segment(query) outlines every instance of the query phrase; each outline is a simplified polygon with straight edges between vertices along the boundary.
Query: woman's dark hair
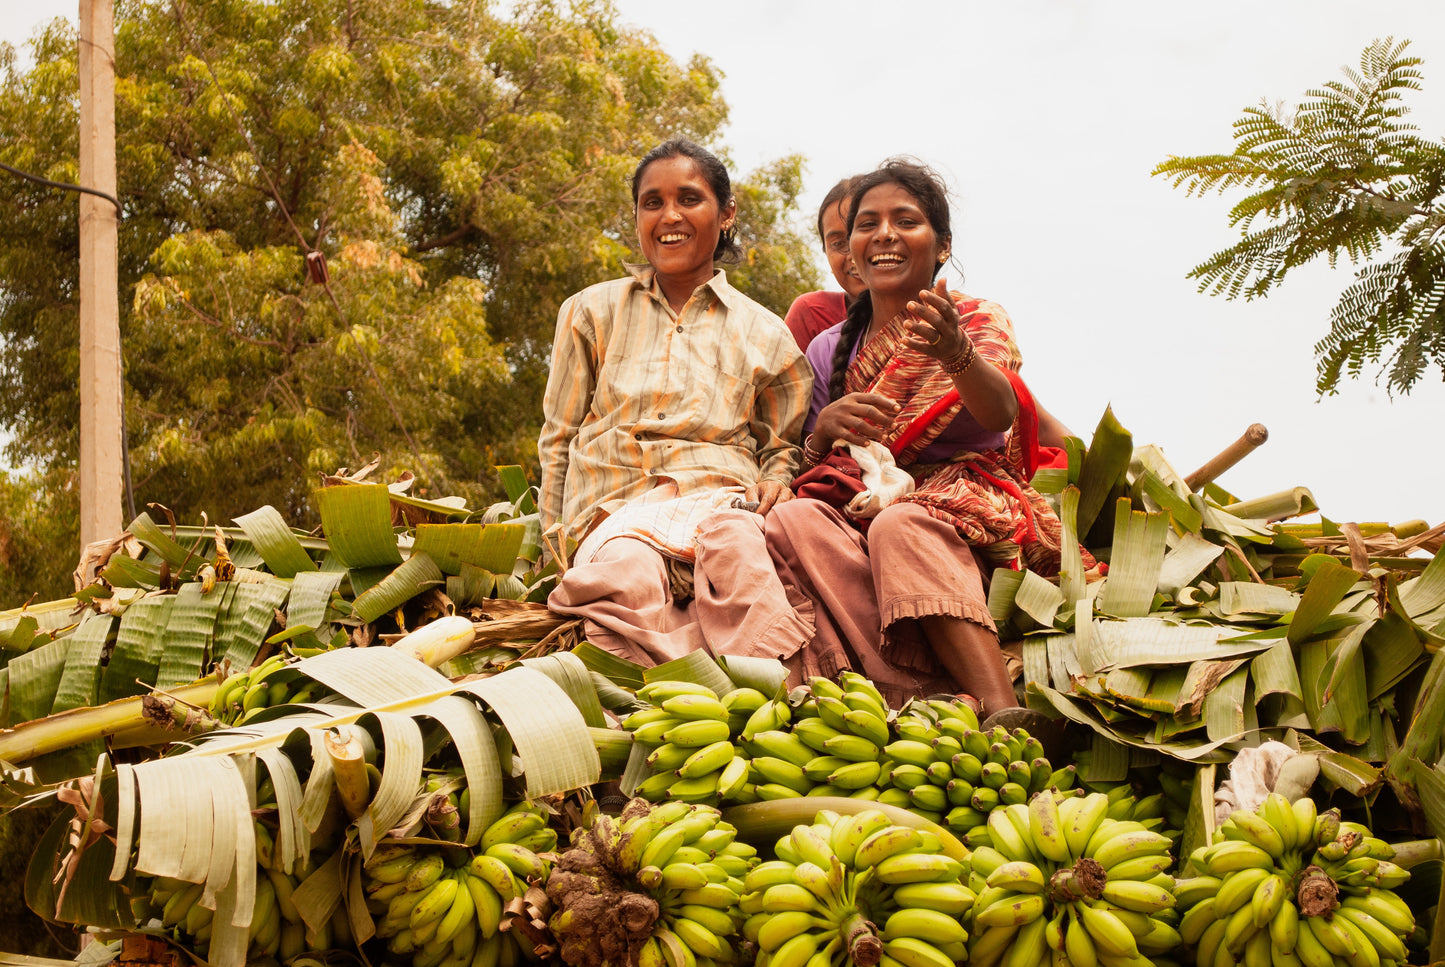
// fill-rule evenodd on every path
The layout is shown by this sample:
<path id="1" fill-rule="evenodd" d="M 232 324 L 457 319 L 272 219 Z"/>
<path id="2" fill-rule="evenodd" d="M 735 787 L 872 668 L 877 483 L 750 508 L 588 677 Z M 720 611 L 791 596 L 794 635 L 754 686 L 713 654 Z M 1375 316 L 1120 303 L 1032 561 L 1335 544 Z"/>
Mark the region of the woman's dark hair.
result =
<path id="1" fill-rule="evenodd" d="M 947 190 L 941 178 L 927 166 L 917 162 L 895 158 L 886 161 L 876 170 L 852 180 L 852 198 L 846 221 L 847 232 L 851 235 L 862 198 L 870 190 L 881 185 L 896 184 L 908 191 L 918 202 L 938 238 L 945 243 L 951 242 L 951 221 Z M 833 357 L 833 368 L 829 386 L 831 402 L 842 397 L 847 366 L 854 348 L 872 319 L 872 301 L 867 297 L 855 299 L 849 307 Z M 935 276 L 941 266 L 936 264 L 933 272 Z"/>
<path id="2" fill-rule="evenodd" d="M 637 204 L 640 182 L 647 167 L 656 161 L 682 156 L 692 159 L 697 165 L 717 200 L 720 210 L 725 209 L 733 197 L 730 179 L 726 167 L 714 154 L 688 139 L 678 137 L 661 143 L 646 154 L 639 163 L 631 179 L 631 193 L 635 208 Z M 712 259 L 732 262 L 741 259 L 741 249 L 736 240 L 736 218 L 734 224 L 721 233 Z"/>
<path id="3" fill-rule="evenodd" d="M 817 227 L 819 238 L 825 242 L 823 224 L 824 215 L 830 210 L 840 205 L 844 199 L 849 198 L 854 194 L 853 189 L 858 180 L 858 176 L 851 176 L 841 180 L 834 185 L 824 197 L 819 207 L 817 221 Z"/>

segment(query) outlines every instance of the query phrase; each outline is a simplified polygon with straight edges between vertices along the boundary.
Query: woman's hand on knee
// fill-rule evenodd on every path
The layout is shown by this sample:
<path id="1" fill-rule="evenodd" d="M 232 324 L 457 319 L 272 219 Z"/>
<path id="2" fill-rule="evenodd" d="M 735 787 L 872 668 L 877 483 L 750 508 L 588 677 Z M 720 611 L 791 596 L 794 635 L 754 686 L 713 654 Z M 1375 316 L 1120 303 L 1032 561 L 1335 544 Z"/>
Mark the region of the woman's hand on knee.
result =
<path id="1" fill-rule="evenodd" d="M 852 393 L 832 402 L 819 413 L 813 433 L 814 446 L 824 451 L 840 441 L 861 446 L 881 440 L 900 411 L 899 404 L 885 396 L 873 393 Z"/>
<path id="2" fill-rule="evenodd" d="M 758 505 L 756 512 L 763 517 L 777 504 L 793 499 L 794 495 L 789 487 L 776 480 L 768 479 L 746 489 L 745 496 L 748 501 L 757 501 Z"/>

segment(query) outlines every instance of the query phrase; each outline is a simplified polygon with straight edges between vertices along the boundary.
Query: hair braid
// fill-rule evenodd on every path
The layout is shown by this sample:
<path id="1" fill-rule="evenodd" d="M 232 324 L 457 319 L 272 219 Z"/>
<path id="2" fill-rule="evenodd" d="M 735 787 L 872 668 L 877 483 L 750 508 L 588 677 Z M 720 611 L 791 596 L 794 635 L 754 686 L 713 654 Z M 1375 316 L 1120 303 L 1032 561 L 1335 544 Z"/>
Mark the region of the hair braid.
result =
<path id="1" fill-rule="evenodd" d="M 867 297 L 856 299 L 849 308 L 833 355 L 833 365 L 829 387 L 829 402 L 837 401 L 844 394 L 846 372 L 854 346 L 858 343 L 872 318 L 872 309 L 871 300 Z"/>

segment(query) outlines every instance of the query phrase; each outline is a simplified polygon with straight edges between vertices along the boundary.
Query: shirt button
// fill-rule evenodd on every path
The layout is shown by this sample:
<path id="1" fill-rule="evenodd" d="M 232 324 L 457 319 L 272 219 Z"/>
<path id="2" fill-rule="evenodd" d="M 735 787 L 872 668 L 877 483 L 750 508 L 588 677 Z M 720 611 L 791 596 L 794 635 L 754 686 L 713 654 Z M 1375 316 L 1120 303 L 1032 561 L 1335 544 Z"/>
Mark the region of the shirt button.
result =
<path id="1" fill-rule="evenodd" d="M 640 441 L 641 439 L 641 434 L 639 433 L 637 434 L 633 434 L 635 439 Z"/>
<path id="2" fill-rule="evenodd" d="M 664 420 L 666 417 L 665 418 L 665 413 L 658 413 L 658 417 L 656 417 L 660 420 Z"/>
<path id="3" fill-rule="evenodd" d="M 683 328 L 680 324 L 676 328 L 676 332 L 681 333 L 683 332 Z"/>

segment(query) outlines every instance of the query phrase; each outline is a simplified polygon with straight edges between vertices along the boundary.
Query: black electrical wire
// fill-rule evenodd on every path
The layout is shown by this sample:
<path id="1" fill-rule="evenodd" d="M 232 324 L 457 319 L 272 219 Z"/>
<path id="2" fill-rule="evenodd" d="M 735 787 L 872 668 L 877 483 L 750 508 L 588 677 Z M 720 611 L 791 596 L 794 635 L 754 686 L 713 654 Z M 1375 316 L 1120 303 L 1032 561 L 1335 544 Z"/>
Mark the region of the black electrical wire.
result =
<path id="1" fill-rule="evenodd" d="M 46 179 L 0 161 L 0 169 L 26 180 L 48 187 L 94 195 L 109 201 L 115 206 L 118 219 L 124 215 L 121 203 L 113 196 L 95 189 Z M 121 423 L 124 485 L 129 519 L 133 520 L 136 516 L 134 497 L 131 479 L 127 429 L 123 402 L 120 410 Z"/>
<path id="2" fill-rule="evenodd" d="M 0 168 L 21 178 L 49 187 L 78 192 L 94 195 L 109 201 L 115 206 L 118 218 L 123 215 L 123 209 L 121 203 L 113 196 L 92 188 L 49 180 L 17 168 L 0 161 Z"/>

